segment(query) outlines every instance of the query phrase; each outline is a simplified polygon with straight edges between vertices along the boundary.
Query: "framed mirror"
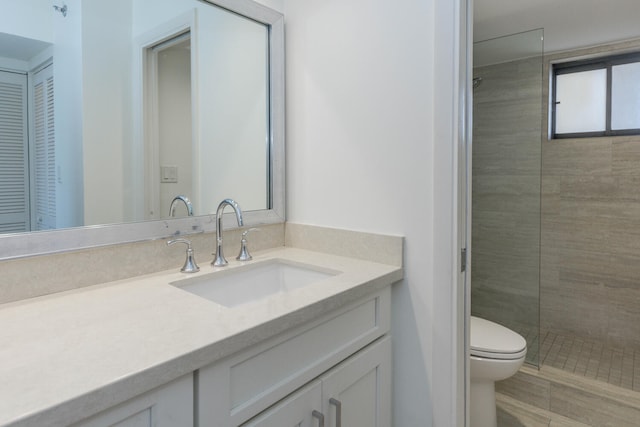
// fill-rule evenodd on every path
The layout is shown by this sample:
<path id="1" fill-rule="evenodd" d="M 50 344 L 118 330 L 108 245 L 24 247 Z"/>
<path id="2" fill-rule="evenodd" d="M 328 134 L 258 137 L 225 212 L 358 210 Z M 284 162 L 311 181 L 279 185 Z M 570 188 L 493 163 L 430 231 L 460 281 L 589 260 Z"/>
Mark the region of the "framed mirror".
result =
<path id="1" fill-rule="evenodd" d="M 0 259 L 5 259 L 215 230 L 214 212 L 223 198 L 233 197 L 244 210 L 246 225 L 284 222 L 284 26 L 282 14 L 250 0 L 121 0 L 106 3 L 65 0 L 54 9 L 49 0 L 30 0 L 13 4 L 0 20 L 0 106 L 5 88 L 19 89 L 3 96 L 18 106 L 9 115 L 0 108 L 0 116 L 13 117 L 10 130 L 0 127 L 0 183 Z M 4 83 L 2 75 L 21 81 Z M 18 147 L 7 155 L 6 146 Z"/>

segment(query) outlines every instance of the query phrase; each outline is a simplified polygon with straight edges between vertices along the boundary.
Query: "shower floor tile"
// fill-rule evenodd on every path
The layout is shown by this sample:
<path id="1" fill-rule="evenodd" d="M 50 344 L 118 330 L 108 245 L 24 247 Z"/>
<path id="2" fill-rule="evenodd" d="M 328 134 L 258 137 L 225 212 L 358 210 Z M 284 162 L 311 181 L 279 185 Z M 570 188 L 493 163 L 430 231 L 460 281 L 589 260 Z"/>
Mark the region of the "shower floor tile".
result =
<path id="1" fill-rule="evenodd" d="M 640 348 L 624 348 L 604 345 L 596 341 L 591 341 L 587 339 L 556 334 L 552 332 L 542 332 L 539 359 L 541 365 L 554 367 L 561 370 L 621 387 L 629 390 L 640 391 Z"/>

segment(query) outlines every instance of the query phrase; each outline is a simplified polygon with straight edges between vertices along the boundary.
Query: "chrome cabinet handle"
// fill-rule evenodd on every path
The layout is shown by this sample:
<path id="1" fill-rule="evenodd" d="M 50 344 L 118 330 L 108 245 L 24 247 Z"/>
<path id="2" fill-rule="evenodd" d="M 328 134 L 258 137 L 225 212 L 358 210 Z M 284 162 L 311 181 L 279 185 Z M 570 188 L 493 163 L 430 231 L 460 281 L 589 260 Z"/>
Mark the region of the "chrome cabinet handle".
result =
<path id="1" fill-rule="evenodd" d="M 341 422 L 342 416 L 341 411 L 342 413 L 342 403 L 338 400 L 330 397 L 329 402 L 330 404 L 335 406 L 336 410 L 336 420 L 335 427 L 341 427 Z"/>
<path id="2" fill-rule="evenodd" d="M 312 417 L 317 418 L 318 420 L 318 427 L 324 427 L 324 415 L 320 412 L 316 410 L 313 410 L 312 413 Z"/>

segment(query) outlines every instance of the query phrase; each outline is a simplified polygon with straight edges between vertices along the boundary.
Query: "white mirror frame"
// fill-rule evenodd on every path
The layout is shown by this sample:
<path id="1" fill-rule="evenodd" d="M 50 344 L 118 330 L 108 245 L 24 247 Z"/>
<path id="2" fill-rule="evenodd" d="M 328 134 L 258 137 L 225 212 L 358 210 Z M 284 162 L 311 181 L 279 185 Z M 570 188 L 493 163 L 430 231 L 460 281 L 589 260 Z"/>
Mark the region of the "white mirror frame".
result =
<path id="1" fill-rule="evenodd" d="M 215 213 L 202 216 L 132 223 L 89 226 L 47 231 L 0 235 L 0 260 L 11 259 L 85 249 L 102 246 L 165 238 L 178 235 L 183 235 L 215 231 Z M 284 19 L 283 15 L 267 7 L 249 0 L 199 0 L 246 17 L 266 25 L 269 29 L 269 51 L 270 133 L 269 137 L 270 149 L 270 161 L 271 209 L 243 212 L 245 225 L 273 224 L 285 222 L 285 80 Z M 229 220 L 225 223 L 232 225 L 234 221 Z M 240 179 L 242 171 L 237 171 Z M 242 200 L 237 201 L 242 207 Z"/>

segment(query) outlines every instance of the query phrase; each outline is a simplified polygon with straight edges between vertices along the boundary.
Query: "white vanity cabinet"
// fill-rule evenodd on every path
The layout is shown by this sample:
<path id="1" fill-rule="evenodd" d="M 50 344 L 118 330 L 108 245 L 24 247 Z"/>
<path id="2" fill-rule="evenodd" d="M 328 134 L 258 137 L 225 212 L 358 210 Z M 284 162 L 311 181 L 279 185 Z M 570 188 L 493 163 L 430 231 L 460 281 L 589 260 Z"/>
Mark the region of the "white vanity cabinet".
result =
<path id="1" fill-rule="evenodd" d="M 129 400 L 115 407 L 111 408 L 74 425 L 74 427 L 140 427 L 147 426 L 161 427 L 194 426 L 194 412 L 193 387 L 193 375 L 186 375 L 156 389 Z"/>
<path id="2" fill-rule="evenodd" d="M 391 366 L 390 351 L 390 338 L 386 337 L 369 346 L 301 389 L 295 392 L 243 425 L 243 427 L 286 427 L 303 426 L 338 427 L 387 427 L 391 425 L 390 372 Z"/>
<path id="3" fill-rule="evenodd" d="M 293 393 L 281 402 L 266 410 L 256 418 L 242 425 L 242 427 L 311 427 L 319 424 L 324 425 L 324 415 L 320 412 L 322 399 L 322 385 L 321 381 L 313 381 L 312 383 Z"/>
<path id="4" fill-rule="evenodd" d="M 351 427 L 391 427 L 391 339 L 387 336 L 356 354 L 327 373 L 322 377 L 323 407 L 322 413 L 326 416 L 325 427 Z"/>
<path id="5" fill-rule="evenodd" d="M 390 339 L 387 335 L 390 324 L 390 291 L 388 287 L 350 305 L 325 314 L 315 321 L 292 329 L 263 343 L 201 369 L 197 374 L 198 407 L 196 413 L 199 425 L 220 427 L 253 426 L 322 426 L 341 427 L 336 422 L 341 416 L 344 427 L 389 427 L 391 420 Z"/>

